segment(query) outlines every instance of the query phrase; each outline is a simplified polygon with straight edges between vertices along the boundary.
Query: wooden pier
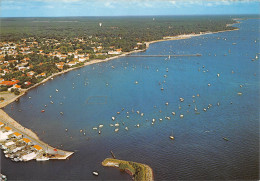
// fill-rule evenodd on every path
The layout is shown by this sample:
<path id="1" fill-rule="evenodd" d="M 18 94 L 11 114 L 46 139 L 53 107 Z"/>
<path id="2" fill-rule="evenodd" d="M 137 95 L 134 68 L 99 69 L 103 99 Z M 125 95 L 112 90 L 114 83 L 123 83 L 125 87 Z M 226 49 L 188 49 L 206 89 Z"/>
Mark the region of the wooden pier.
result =
<path id="1" fill-rule="evenodd" d="M 203 55 L 201 54 L 185 54 L 181 55 L 125 55 L 128 57 L 198 57 Z"/>

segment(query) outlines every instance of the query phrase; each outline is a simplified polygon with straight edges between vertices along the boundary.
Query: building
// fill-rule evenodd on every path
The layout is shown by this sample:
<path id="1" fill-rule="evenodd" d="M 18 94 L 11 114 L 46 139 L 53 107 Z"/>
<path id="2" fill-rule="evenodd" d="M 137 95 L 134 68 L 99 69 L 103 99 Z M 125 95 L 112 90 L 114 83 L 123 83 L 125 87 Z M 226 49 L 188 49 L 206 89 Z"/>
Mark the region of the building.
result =
<path id="1" fill-rule="evenodd" d="M 9 86 L 17 84 L 19 81 L 20 80 L 13 80 L 11 81 L 2 81 L 0 84 L 0 85 L 4 85 Z"/>
<path id="2" fill-rule="evenodd" d="M 40 151 L 44 149 L 42 147 L 38 145 L 34 145 L 33 147 L 36 151 Z"/>
<path id="3" fill-rule="evenodd" d="M 46 73 L 44 71 L 43 73 L 39 74 L 36 76 L 37 78 L 40 77 L 46 77 Z"/>
<path id="4" fill-rule="evenodd" d="M 64 63 L 65 62 L 58 62 L 60 63 L 55 63 L 56 67 L 59 69 L 63 69 Z"/>
<path id="5" fill-rule="evenodd" d="M 23 140 L 26 144 L 31 145 L 32 143 L 32 141 L 31 140 L 27 138 L 23 138 Z"/>
<path id="6" fill-rule="evenodd" d="M 0 122 L 0 128 L 4 127 L 4 123 Z"/>
<path id="7" fill-rule="evenodd" d="M 7 126 L 3 128 L 5 129 L 4 130 L 7 132 L 11 132 L 13 130 L 9 127 Z"/>
<path id="8" fill-rule="evenodd" d="M 71 67 L 72 66 L 76 65 L 78 63 L 76 61 L 72 61 L 67 64 L 67 65 Z"/>
<path id="9" fill-rule="evenodd" d="M 22 134 L 18 133 L 19 132 L 15 132 L 13 133 L 14 137 L 19 139 L 22 138 Z"/>
<path id="10" fill-rule="evenodd" d="M 14 85 L 10 88 L 8 88 L 8 91 L 11 91 L 11 89 L 18 89 L 20 91 L 21 90 L 21 86 L 16 84 Z"/>
<path id="11" fill-rule="evenodd" d="M 29 77 L 31 77 L 36 73 L 34 71 L 31 71 L 27 73 L 28 78 Z"/>

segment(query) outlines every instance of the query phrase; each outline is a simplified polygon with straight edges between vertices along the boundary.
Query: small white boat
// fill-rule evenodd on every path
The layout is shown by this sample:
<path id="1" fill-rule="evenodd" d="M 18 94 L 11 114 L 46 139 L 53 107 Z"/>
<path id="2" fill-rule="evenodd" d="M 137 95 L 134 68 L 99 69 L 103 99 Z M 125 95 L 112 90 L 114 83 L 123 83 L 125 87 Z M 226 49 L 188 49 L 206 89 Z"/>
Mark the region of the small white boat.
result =
<path id="1" fill-rule="evenodd" d="M 60 90 L 56 89 L 56 93 L 57 92 Z"/>
<path id="2" fill-rule="evenodd" d="M 96 171 L 91 172 L 94 174 L 92 175 L 98 176 L 100 174 Z"/>
<path id="3" fill-rule="evenodd" d="M 42 158 L 37 158 L 36 161 L 48 161 L 50 159 L 46 157 L 40 157 Z"/>
<path id="4" fill-rule="evenodd" d="M 184 98 L 180 98 L 180 101 L 183 102 L 184 100 Z"/>
<path id="5" fill-rule="evenodd" d="M 119 125 L 119 123 L 117 123 L 113 126 L 118 127 Z"/>
<path id="6" fill-rule="evenodd" d="M 99 128 L 101 128 L 105 125 L 100 124 L 102 125 L 99 125 Z"/>
<path id="7" fill-rule="evenodd" d="M 113 122 L 115 119 L 115 117 L 112 117 Z"/>
<path id="8" fill-rule="evenodd" d="M 125 130 L 128 131 L 128 127 L 125 127 Z"/>
<path id="9" fill-rule="evenodd" d="M 138 124 L 135 126 L 139 128 L 141 126 Z"/>
<path id="10" fill-rule="evenodd" d="M 97 130 L 97 127 L 93 127 L 93 130 Z"/>
<path id="11" fill-rule="evenodd" d="M 167 107 L 169 103 L 167 102 L 165 104 Z"/>
<path id="12" fill-rule="evenodd" d="M 182 114 L 181 113 L 180 118 L 183 118 L 185 116 Z"/>
<path id="13" fill-rule="evenodd" d="M 118 132 L 119 130 L 119 128 L 117 128 L 113 131 Z"/>
<path id="14" fill-rule="evenodd" d="M 172 111 L 172 115 L 175 115 L 177 113 L 173 112 Z"/>
<path id="15" fill-rule="evenodd" d="M 197 111 L 197 109 L 196 104 L 194 110 Z"/>

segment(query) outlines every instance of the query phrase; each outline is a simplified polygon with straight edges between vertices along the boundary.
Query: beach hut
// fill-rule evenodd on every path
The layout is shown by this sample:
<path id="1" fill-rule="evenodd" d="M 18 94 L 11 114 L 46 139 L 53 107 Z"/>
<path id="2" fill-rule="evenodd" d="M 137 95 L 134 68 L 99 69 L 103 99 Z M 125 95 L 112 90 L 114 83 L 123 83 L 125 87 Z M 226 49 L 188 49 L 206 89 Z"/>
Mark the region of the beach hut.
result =
<path id="1" fill-rule="evenodd" d="M 40 151 L 44 149 L 42 147 L 38 145 L 34 145 L 33 147 L 36 151 Z"/>
<path id="2" fill-rule="evenodd" d="M 4 127 L 4 123 L 0 122 L 0 128 Z"/>
<path id="3" fill-rule="evenodd" d="M 23 138 L 23 140 L 26 144 L 31 145 L 32 143 L 32 141 L 31 140 L 27 138 Z"/>
<path id="4" fill-rule="evenodd" d="M 13 130 L 9 127 L 7 126 L 3 128 L 5 129 L 4 130 L 7 132 L 11 132 Z"/>
<path id="5" fill-rule="evenodd" d="M 22 134 L 18 133 L 19 132 L 15 132 L 14 131 L 13 136 L 18 139 L 22 138 Z"/>

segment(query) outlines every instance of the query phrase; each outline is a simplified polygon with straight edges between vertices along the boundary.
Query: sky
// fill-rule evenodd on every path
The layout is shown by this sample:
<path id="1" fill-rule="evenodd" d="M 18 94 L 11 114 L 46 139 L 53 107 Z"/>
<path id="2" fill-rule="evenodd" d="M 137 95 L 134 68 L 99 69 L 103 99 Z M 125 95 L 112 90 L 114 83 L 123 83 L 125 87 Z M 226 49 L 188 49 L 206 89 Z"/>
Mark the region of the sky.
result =
<path id="1" fill-rule="evenodd" d="M 1 17 L 51 17 L 74 16 L 128 16 L 151 15 L 192 15 L 225 14 L 260 14 L 260 0 L 0 0 L 0 13 Z"/>

